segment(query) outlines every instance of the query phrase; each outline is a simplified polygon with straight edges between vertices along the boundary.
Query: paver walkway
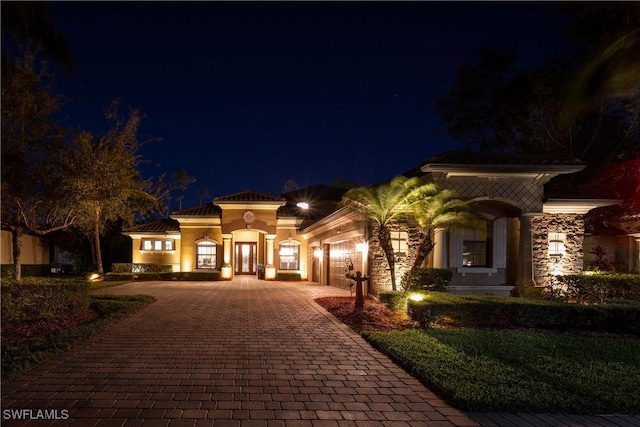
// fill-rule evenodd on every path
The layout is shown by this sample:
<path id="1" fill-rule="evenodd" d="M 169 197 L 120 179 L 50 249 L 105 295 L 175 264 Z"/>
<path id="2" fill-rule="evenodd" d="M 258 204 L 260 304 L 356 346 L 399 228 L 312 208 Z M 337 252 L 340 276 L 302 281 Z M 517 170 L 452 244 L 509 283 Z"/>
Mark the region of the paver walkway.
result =
<path id="1" fill-rule="evenodd" d="M 640 426 L 640 417 L 571 417 L 523 414 L 465 414 L 445 404 L 416 380 L 366 343 L 362 338 L 313 302 L 316 297 L 349 295 L 348 291 L 305 283 L 268 282 L 242 277 L 231 282 L 145 282 L 104 289 L 103 293 L 155 295 L 158 301 L 130 317 L 110 326 L 95 336 L 45 363 L 2 388 L 2 426 L 127 426 L 342 427 L 475 426 Z M 58 421 L 26 421 L 8 420 L 9 410 L 30 409 L 32 416 L 69 417 Z"/>

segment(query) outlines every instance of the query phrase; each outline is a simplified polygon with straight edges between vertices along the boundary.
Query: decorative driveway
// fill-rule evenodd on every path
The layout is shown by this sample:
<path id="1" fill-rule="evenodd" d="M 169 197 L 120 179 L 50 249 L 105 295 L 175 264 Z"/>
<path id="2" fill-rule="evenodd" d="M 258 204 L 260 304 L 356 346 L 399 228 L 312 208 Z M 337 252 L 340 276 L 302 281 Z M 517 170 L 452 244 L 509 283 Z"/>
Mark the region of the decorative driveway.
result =
<path id="1" fill-rule="evenodd" d="M 249 278 L 239 278 L 229 282 L 142 282 L 104 289 L 103 293 L 155 295 L 157 302 L 104 330 L 2 388 L 2 425 L 108 426 L 323 427 L 354 426 L 469 426 L 478 424 L 465 414 L 445 404 L 424 386 L 364 341 L 361 337 L 312 301 L 319 296 L 349 296 L 349 291 L 306 283 L 265 282 Z M 20 415 L 66 418 L 55 421 L 26 421 L 8 420 Z"/>
<path id="2" fill-rule="evenodd" d="M 86 427 L 102 426 L 325 427 L 407 427 L 422 426 L 549 427 L 553 426 L 626 427 L 640 426 L 640 415 L 580 416 L 536 414 L 463 413 L 449 406 L 312 300 L 324 296 L 348 296 L 348 291 L 314 284 L 258 281 L 252 278 L 242 278 L 227 282 L 140 282 L 102 290 L 114 294 L 151 294 L 158 298 L 157 302 L 104 330 L 2 387 L 2 426 L 57 426 Z M 40 418 L 25 422 L 24 417 Z"/>

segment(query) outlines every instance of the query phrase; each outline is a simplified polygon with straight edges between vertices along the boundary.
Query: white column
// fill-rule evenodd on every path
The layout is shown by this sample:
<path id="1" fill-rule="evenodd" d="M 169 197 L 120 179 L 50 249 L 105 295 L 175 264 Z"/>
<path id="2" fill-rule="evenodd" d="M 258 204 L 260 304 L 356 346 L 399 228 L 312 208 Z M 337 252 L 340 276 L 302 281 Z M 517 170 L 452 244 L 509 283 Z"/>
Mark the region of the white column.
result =
<path id="1" fill-rule="evenodd" d="M 435 246 L 434 245 L 433 268 L 448 268 L 447 249 L 447 238 L 446 240 L 447 231 L 442 228 L 438 228 L 434 230 L 434 240 Z"/>
<path id="2" fill-rule="evenodd" d="M 231 279 L 232 275 L 231 258 L 231 246 L 232 234 L 222 234 L 223 244 L 223 265 L 221 269 L 222 279 Z"/>
<path id="3" fill-rule="evenodd" d="M 534 281 L 533 268 L 532 233 L 532 219 L 534 215 L 530 214 L 524 214 L 519 218 L 520 224 L 519 257 L 518 262 L 518 267 L 516 285 L 519 286 L 529 286 Z"/>
<path id="4" fill-rule="evenodd" d="M 493 263 L 492 267 L 499 268 L 506 268 L 507 248 L 507 217 L 502 217 L 493 221 Z"/>
<path id="5" fill-rule="evenodd" d="M 272 234 L 268 234 L 266 237 L 266 256 L 265 277 L 266 280 L 272 280 L 276 278 L 276 269 L 274 265 L 274 247 L 275 239 L 276 235 Z"/>

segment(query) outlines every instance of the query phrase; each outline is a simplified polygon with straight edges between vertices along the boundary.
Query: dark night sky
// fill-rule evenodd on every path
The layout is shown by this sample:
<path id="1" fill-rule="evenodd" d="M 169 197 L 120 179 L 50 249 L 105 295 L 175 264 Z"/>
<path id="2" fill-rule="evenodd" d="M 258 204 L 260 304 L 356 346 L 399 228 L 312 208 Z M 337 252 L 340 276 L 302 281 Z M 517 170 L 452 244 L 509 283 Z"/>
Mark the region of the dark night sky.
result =
<path id="1" fill-rule="evenodd" d="M 460 64 L 473 61 L 482 46 L 509 45 L 519 52 L 523 66 L 538 66 L 549 54 L 566 55 L 573 47 L 563 33 L 569 18 L 556 3 L 413 2 L 58 2 L 50 3 L 53 21 L 69 41 L 75 64 L 75 75 L 66 78 L 60 89 L 73 101 L 65 107 L 68 123 L 99 133 L 103 126 L 102 110 L 117 96 L 147 115 L 140 134 L 163 140 L 145 145 L 141 155 L 152 163 L 142 169 L 147 177 L 183 168 L 198 181 L 188 189 L 183 207 L 199 204 L 198 187 L 207 187 L 212 197 L 250 189 L 276 195 L 281 193 L 286 180 L 293 179 L 300 185 L 329 184 L 338 177 L 368 186 L 417 166 L 430 155 L 459 146 L 438 133 L 439 119 L 433 111 L 434 97 L 450 89 Z"/>

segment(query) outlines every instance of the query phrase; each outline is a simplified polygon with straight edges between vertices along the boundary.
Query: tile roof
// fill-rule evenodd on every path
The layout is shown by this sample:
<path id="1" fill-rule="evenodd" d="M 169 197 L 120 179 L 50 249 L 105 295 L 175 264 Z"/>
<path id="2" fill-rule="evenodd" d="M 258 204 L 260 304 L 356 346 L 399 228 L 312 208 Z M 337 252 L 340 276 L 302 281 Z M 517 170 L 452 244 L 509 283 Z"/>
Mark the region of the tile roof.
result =
<path id="1" fill-rule="evenodd" d="M 217 197 L 213 199 L 214 203 L 217 202 L 284 202 L 285 200 L 283 198 L 262 193 L 251 191 L 245 191 L 241 192 L 235 193 L 229 195 Z"/>
<path id="2" fill-rule="evenodd" d="M 218 207 L 213 205 L 213 203 L 207 203 L 205 204 L 172 212 L 170 216 L 219 216 L 222 210 Z"/>
<path id="3" fill-rule="evenodd" d="M 435 163 L 456 164 L 502 164 L 525 165 L 583 165 L 579 159 L 567 159 L 563 160 L 557 159 L 552 159 L 548 157 L 519 155 L 517 156 L 506 154 L 475 152 L 467 150 L 450 150 L 429 157 L 423 164 Z"/>
<path id="4" fill-rule="evenodd" d="M 147 232 L 151 233 L 168 232 L 179 232 L 180 229 L 178 221 L 168 218 L 163 219 L 139 225 L 126 229 L 125 232 L 130 233 L 142 233 Z"/>

